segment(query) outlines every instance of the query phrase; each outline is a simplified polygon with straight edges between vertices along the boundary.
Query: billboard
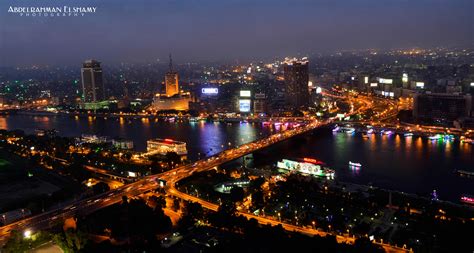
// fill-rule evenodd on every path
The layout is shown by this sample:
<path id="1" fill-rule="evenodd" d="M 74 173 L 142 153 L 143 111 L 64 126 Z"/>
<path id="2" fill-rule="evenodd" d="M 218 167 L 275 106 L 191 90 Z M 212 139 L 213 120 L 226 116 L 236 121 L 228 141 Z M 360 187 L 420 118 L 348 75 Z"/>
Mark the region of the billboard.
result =
<path id="1" fill-rule="evenodd" d="M 364 83 L 367 84 L 368 84 L 369 80 L 369 77 L 367 76 L 365 77 L 364 78 Z"/>
<path id="2" fill-rule="evenodd" d="M 251 104 L 251 100 L 249 99 L 240 99 L 239 102 L 239 111 L 242 112 L 250 112 Z"/>
<path id="3" fill-rule="evenodd" d="M 393 83 L 393 79 L 391 79 L 379 78 L 379 83 L 386 84 L 391 84 Z"/>
<path id="4" fill-rule="evenodd" d="M 251 97 L 251 91 L 249 90 L 240 90 L 240 97 Z"/>
<path id="5" fill-rule="evenodd" d="M 382 91 L 382 95 L 385 96 L 390 97 L 394 97 L 394 92 Z"/>
<path id="6" fill-rule="evenodd" d="M 424 88 L 424 82 L 417 82 L 415 83 L 416 87 L 420 88 Z"/>
<path id="7" fill-rule="evenodd" d="M 214 95 L 218 94 L 218 88 L 211 88 L 207 87 L 209 88 L 202 88 L 201 90 L 202 94 L 209 95 Z"/>
<path id="8" fill-rule="evenodd" d="M 377 87 L 378 84 L 376 83 L 372 83 L 371 82 L 370 87 Z"/>
<path id="9" fill-rule="evenodd" d="M 403 72 L 402 78 L 402 82 L 404 82 L 404 83 L 408 82 L 408 74 L 404 73 Z"/>

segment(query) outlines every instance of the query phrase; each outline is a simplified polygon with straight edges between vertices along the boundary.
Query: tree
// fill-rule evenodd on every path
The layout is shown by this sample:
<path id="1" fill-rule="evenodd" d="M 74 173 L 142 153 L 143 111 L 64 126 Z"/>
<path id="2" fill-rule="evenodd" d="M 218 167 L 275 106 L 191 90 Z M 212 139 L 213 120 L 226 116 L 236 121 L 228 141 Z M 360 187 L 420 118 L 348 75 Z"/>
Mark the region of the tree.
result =
<path id="1" fill-rule="evenodd" d="M 9 238 L 6 242 L 1 250 L 8 253 L 25 252 L 29 252 L 30 249 L 42 244 L 46 242 L 51 240 L 51 236 L 48 232 L 39 231 L 32 234 L 30 238 L 25 238 L 22 232 L 16 230 L 12 230 Z"/>
<path id="2" fill-rule="evenodd" d="M 102 182 L 100 182 L 96 184 L 92 187 L 94 193 L 97 194 L 103 193 L 109 191 L 110 189 L 110 188 L 107 183 Z"/>
<path id="3" fill-rule="evenodd" d="M 174 199 L 173 202 L 173 209 L 176 211 L 178 211 L 180 207 L 180 200 L 178 199 Z"/>
<path id="4" fill-rule="evenodd" d="M 165 156 L 166 162 L 168 163 L 168 167 L 171 168 L 175 165 L 180 164 L 181 160 L 181 157 L 175 152 L 167 152 Z"/>
<path id="5" fill-rule="evenodd" d="M 369 253 L 373 252 L 376 253 L 380 253 L 385 252 L 383 249 L 373 244 L 372 243 L 368 238 L 362 237 L 364 238 L 359 238 L 355 240 L 354 247 L 355 248 L 357 252 L 365 252 Z"/>
<path id="6" fill-rule="evenodd" d="M 264 204 L 264 201 L 263 194 L 262 190 L 258 190 L 252 194 L 252 206 L 257 209 L 259 209 L 263 208 Z"/>
<path id="7" fill-rule="evenodd" d="M 245 195 L 244 189 L 240 187 L 233 187 L 230 192 L 230 196 L 233 203 L 237 202 L 242 201 Z"/>
<path id="8" fill-rule="evenodd" d="M 151 201 L 155 206 L 155 208 L 161 208 L 161 209 L 166 207 L 166 201 L 164 197 L 162 196 L 156 196 L 154 195 L 149 197 L 149 201 Z"/>
<path id="9" fill-rule="evenodd" d="M 252 191 L 256 191 L 260 190 L 262 185 L 265 183 L 265 179 L 263 177 L 259 177 L 255 179 L 250 181 L 249 189 Z"/>
<path id="10" fill-rule="evenodd" d="M 66 172 L 69 174 L 75 179 L 80 182 L 81 182 L 91 177 L 91 172 L 85 169 L 80 161 L 74 161 L 71 165 L 66 167 Z"/>
<path id="11" fill-rule="evenodd" d="M 80 230 L 68 229 L 67 231 L 60 233 L 57 234 L 53 236 L 53 241 L 66 253 L 78 252 L 84 249 L 88 241 L 87 236 L 85 233 Z"/>
<path id="12" fill-rule="evenodd" d="M 184 207 L 184 215 L 191 217 L 193 219 L 198 219 L 202 217 L 203 213 L 204 212 L 202 207 L 201 204 L 193 202 L 184 202 L 186 203 Z"/>

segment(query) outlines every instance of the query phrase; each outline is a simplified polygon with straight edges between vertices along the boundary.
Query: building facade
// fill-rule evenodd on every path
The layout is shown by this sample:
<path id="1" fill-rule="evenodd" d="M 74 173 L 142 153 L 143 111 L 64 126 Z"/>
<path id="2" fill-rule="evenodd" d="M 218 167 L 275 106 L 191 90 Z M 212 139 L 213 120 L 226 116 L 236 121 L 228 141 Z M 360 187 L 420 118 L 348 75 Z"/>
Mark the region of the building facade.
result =
<path id="1" fill-rule="evenodd" d="M 88 60 L 83 63 L 83 67 L 81 69 L 82 91 L 82 98 L 83 102 L 88 103 L 93 103 L 98 102 L 104 100 L 104 87 L 103 82 L 102 69 L 99 61 L 93 60 Z"/>
<path id="2" fill-rule="evenodd" d="M 186 143 L 169 139 L 152 139 L 147 141 L 147 152 L 149 155 L 154 154 L 166 155 L 169 152 L 174 152 L 178 154 L 179 155 L 185 155 L 187 154 Z"/>
<path id="3" fill-rule="evenodd" d="M 292 59 L 286 58 L 283 64 L 284 78 L 287 101 L 287 105 L 293 108 L 297 108 L 308 105 L 310 99 L 308 85 L 309 79 L 308 66 L 309 62 L 308 62 L 307 58 L 298 59 L 294 58 Z"/>
<path id="4" fill-rule="evenodd" d="M 425 121 L 435 123 L 447 123 L 470 116 L 472 102 L 472 98 L 470 95 L 424 92 L 426 93 L 418 93 L 414 95 L 413 114 L 416 121 Z"/>
<path id="5" fill-rule="evenodd" d="M 179 94 L 179 77 L 177 72 L 173 70 L 171 54 L 170 57 L 169 70 L 165 75 L 165 95 L 169 97 Z"/>

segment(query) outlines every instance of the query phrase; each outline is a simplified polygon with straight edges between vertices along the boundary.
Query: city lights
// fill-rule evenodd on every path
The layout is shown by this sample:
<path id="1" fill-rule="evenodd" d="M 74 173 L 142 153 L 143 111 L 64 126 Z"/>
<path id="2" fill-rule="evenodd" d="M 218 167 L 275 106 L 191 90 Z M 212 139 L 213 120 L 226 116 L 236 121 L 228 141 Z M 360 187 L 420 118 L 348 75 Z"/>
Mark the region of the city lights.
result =
<path id="1" fill-rule="evenodd" d="M 25 230 L 23 234 L 24 238 L 29 239 L 31 238 L 32 232 L 31 230 Z"/>
<path id="2" fill-rule="evenodd" d="M 251 97 L 251 91 L 249 90 L 241 90 L 240 93 L 240 97 Z"/>
<path id="3" fill-rule="evenodd" d="M 474 218 L 474 156 L 474 47 L 458 36 L 471 28 L 470 17 L 474 4 L 467 1 L 461 9 L 450 1 L 443 2 L 443 13 L 457 18 L 432 23 L 435 7 L 416 1 L 398 1 L 383 5 L 365 1 L 333 5 L 320 1 L 253 4 L 250 9 L 214 2 L 211 9 L 169 0 L 165 5 L 150 2 L 145 7 L 138 3 L 126 15 L 109 3 L 101 3 L 100 13 L 74 16 L 49 13 L 61 9 L 38 6 L 15 7 L 1 20 L 9 35 L 5 37 L 7 47 L 0 47 L 0 67 L 0 231 L 0 252 L 36 251 L 93 252 L 150 251 L 187 252 L 210 251 L 229 252 L 322 251 L 329 249 L 335 252 L 471 252 L 473 244 L 470 239 Z M 47 22 L 53 29 L 32 24 Z M 337 22 L 328 22 L 327 17 L 337 17 Z M 36 33 L 49 35 L 36 39 Z"/>

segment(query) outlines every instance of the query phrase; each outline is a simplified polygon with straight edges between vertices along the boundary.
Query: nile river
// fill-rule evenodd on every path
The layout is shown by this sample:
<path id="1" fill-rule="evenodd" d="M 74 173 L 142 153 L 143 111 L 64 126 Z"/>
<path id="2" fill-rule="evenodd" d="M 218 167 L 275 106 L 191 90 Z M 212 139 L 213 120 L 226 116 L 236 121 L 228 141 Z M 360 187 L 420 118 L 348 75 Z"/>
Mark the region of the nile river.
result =
<path id="1" fill-rule="evenodd" d="M 460 177 L 453 171 L 457 169 L 474 171 L 474 146 L 456 141 L 433 141 L 414 136 L 408 139 L 398 135 L 372 135 L 368 138 L 363 138 L 361 134 L 350 135 L 342 133 L 333 134 L 329 128 L 324 128 L 279 144 L 255 154 L 254 158 L 257 165 L 272 164 L 283 158 L 300 157 L 309 157 L 324 161 L 328 166 L 336 170 L 337 178 L 344 181 L 366 184 L 428 196 L 432 190 L 436 189 L 441 199 L 457 201 L 461 194 L 474 194 L 474 179 Z M 117 118 L 109 119 L 85 117 L 8 115 L 10 116 L 0 116 L 0 129 L 21 129 L 28 133 L 33 133 L 35 129 L 57 129 L 60 136 L 79 136 L 84 133 L 126 138 L 134 141 L 135 149 L 141 151 L 146 150 L 146 140 L 153 138 L 169 138 L 186 142 L 190 159 L 197 159 L 198 154 L 207 155 L 218 152 L 230 146 L 239 145 L 270 134 L 279 130 L 258 124 L 238 123 L 168 122 L 145 119 L 124 119 Z M 348 167 L 349 161 L 361 163 L 362 167 L 358 171 Z"/>

